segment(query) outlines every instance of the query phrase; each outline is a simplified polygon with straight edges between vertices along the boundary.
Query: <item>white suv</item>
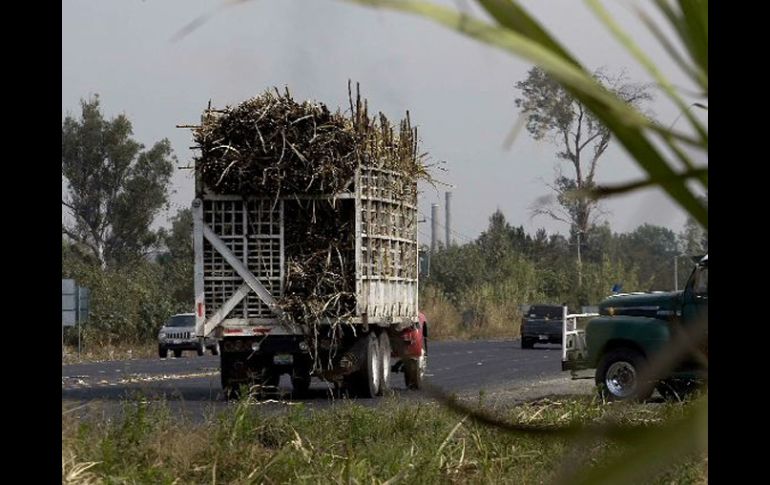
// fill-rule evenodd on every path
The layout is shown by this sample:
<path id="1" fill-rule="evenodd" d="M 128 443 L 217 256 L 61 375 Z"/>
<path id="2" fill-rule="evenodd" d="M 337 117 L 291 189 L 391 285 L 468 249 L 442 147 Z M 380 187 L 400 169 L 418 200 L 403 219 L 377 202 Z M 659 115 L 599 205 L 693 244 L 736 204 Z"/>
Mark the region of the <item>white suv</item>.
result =
<path id="1" fill-rule="evenodd" d="M 160 358 L 166 358 L 169 350 L 173 351 L 175 357 L 179 358 L 184 350 L 195 350 L 199 356 L 204 354 L 205 349 L 209 349 L 213 355 L 219 355 L 219 342 L 215 339 L 205 338 L 203 346 L 195 334 L 195 313 L 174 314 L 160 330 L 158 336 L 158 346 Z"/>

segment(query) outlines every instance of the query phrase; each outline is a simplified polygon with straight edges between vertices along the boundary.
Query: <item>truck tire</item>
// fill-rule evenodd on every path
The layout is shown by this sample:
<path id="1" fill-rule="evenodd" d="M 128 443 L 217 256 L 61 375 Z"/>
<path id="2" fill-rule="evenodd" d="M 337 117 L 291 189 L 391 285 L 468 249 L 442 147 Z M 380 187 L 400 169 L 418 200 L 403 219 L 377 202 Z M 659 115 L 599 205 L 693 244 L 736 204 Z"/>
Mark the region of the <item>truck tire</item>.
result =
<path id="1" fill-rule="evenodd" d="M 424 368 L 421 361 L 426 357 L 422 356 L 419 358 L 410 358 L 404 361 L 404 367 L 403 365 L 405 383 L 406 387 L 411 390 L 418 390 L 422 388 L 422 383 L 424 372 Z"/>
<path id="2" fill-rule="evenodd" d="M 220 351 L 220 347 L 219 342 L 218 340 L 215 345 L 211 347 L 211 354 L 215 356 L 219 355 Z"/>
<path id="3" fill-rule="evenodd" d="M 638 376 L 642 367 L 646 364 L 646 359 L 640 352 L 629 348 L 618 348 L 610 351 L 602 357 L 596 370 L 595 381 L 600 394 L 602 398 L 611 401 L 636 400 L 645 401 L 651 396 L 653 389 L 652 385 L 642 390 Z"/>
<path id="4" fill-rule="evenodd" d="M 202 343 L 196 350 L 198 356 L 203 356 L 205 352 L 205 348 Z"/>
<path id="5" fill-rule="evenodd" d="M 378 338 L 379 362 L 380 362 L 379 371 L 380 373 L 379 378 L 380 386 L 378 394 L 381 396 L 387 394 L 390 390 L 389 384 L 391 368 L 391 351 L 390 339 L 387 331 L 382 331 Z"/>
<path id="6" fill-rule="evenodd" d="M 668 379 L 660 382 L 656 385 L 656 389 L 666 401 L 684 401 L 699 388 L 697 381 L 692 380 Z"/>
<path id="7" fill-rule="evenodd" d="M 422 355 L 418 358 L 410 358 L 403 360 L 403 368 L 405 384 L 408 389 L 414 390 L 418 390 L 422 388 L 424 374 L 427 362 L 427 354 L 424 338 Z"/>
<path id="8" fill-rule="evenodd" d="M 367 339 L 367 343 L 362 354 L 362 364 L 360 369 L 355 373 L 354 380 L 354 388 L 355 394 L 359 397 L 373 398 L 378 395 L 381 385 L 380 377 L 381 373 L 380 355 L 378 339 L 374 332 L 370 332 L 361 338 Z"/>
<path id="9" fill-rule="evenodd" d="M 180 358 L 182 354 L 182 350 L 178 349 L 173 350 L 173 351 L 175 358 Z"/>
<path id="10" fill-rule="evenodd" d="M 240 396 L 240 387 L 248 382 L 243 371 L 238 372 L 235 367 L 235 363 L 241 359 L 234 358 L 230 353 L 220 353 L 220 368 L 221 386 L 226 400 L 233 399 L 238 399 Z"/>
<path id="11" fill-rule="evenodd" d="M 234 384 L 232 376 L 233 372 L 232 365 L 229 358 L 227 358 L 226 354 L 222 354 L 220 361 L 220 370 L 221 386 L 226 400 L 238 398 L 238 386 Z"/>
<path id="12" fill-rule="evenodd" d="M 311 382 L 311 375 L 292 375 L 291 382 L 292 380 L 293 393 L 293 397 L 307 397 Z"/>
<path id="13" fill-rule="evenodd" d="M 259 373 L 259 377 L 256 384 L 260 385 L 264 387 L 274 388 L 278 388 L 280 381 L 280 374 L 276 372 L 272 366 L 267 366 L 260 369 Z"/>
<path id="14" fill-rule="evenodd" d="M 161 345 L 159 345 L 159 357 L 164 359 L 167 358 L 168 354 L 168 349 L 165 347 Z"/>
<path id="15" fill-rule="evenodd" d="M 522 337 L 521 340 L 521 348 L 524 349 L 532 349 L 534 346 L 534 341 L 528 338 Z"/>

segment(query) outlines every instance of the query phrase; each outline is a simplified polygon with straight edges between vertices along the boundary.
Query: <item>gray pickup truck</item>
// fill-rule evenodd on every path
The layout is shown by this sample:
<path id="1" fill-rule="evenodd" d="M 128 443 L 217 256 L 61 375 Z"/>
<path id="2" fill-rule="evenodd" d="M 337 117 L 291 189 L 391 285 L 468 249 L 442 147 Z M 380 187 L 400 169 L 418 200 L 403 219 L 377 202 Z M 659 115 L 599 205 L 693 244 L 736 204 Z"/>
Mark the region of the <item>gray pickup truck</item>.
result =
<path id="1" fill-rule="evenodd" d="M 217 339 L 213 338 L 206 338 L 203 342 L 196 336 L 195 327 L 196 318 L 194 313 L 174 314 L 160 330 L 158 337 L 158 346 L 160 358 L 166 358 L 169 350 L 173 351 L 175 357 L 180 358 L 183 351 L 188 350 L 196 351 L 199 356 L 204 355 L 205 349 L 209 349 L 213 355 L 219 355 L 219 343 Z"/>
<path id="2" fill-rule="evenodd" d="M 562 331 L 563 307 L 558 305 L 532 305 L 525 314 L 522 320 L 521 331 L 521 348 L 526 349 L 532 349 L 535 343 L 552 343 L 561 344 L 562 340 Z"/>

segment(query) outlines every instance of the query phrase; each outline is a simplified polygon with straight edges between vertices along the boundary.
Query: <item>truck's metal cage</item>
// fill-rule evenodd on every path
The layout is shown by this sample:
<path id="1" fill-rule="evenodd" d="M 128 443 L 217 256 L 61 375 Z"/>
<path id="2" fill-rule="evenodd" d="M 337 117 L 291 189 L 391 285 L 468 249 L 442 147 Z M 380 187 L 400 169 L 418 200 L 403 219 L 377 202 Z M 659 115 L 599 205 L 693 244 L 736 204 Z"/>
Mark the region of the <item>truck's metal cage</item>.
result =
<path id="1" fill-rule="evenodd" d="M 417 186 L 400 173 L 377 168 L 362 167 L 357 169 L 349 191 L 327 196 L 313 196 L 289 194 L 276 198 L 212 194 L 196 182 L 196 199 L 193 204 L 195 259 L 196 328 L 198 336 L 207 336 L 217 329 L 238 328 L 242 335 L 252 333 L 255 325 L 278 327 L 280 311 L 275 301 L 283 296 L 286 272 L 284 220 L 286 204 L 293 200 L 324 199 L 337 203 L 354 203 L 356 316 L 348 322 L 380 325 L 412 323 L 418 321 L 418 272 L 419 264 L 417 216 Z M 279 332 L 299 333 L 300 329 L 284 327 Z"/>
<path id="2" fill-rule="evenodd" d="M 283 259 L 283 200 L 276 204 L 266 199 L 253 199 L 245 200 L 239 197 L 219 196 L 208 196 L 203 201 L 203 212 L 204 222 L 219 236 L 238 259 L 244 262 L 268 292 L 277 297 L 283 295 L 284 268 Z M 209 241 L 204 241 L 203 250 L 205 307 L 216 312 L 243 283 L 243 280 Z M 253 293 L 244 297 L 240 303 L 230 311 L 228 318 L 257 319 L 274 318 L 272 310 Z"/>

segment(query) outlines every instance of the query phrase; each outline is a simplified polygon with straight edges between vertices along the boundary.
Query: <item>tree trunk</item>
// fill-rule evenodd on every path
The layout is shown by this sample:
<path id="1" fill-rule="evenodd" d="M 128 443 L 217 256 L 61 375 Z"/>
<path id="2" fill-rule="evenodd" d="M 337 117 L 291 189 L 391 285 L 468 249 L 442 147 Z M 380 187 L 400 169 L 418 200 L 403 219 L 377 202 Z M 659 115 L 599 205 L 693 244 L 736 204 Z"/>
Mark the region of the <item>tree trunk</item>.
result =
<path id="1" fill-rule="evenodd" d="M 582 287 L 582 269 L 581 246 L 581 232 L 578 228 L 577 237 L 577 260 L 578 282 L 578 288 Z"/>

